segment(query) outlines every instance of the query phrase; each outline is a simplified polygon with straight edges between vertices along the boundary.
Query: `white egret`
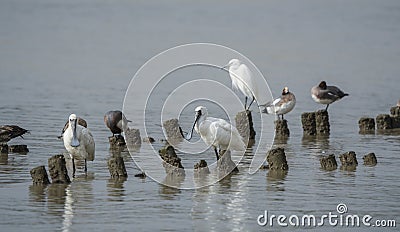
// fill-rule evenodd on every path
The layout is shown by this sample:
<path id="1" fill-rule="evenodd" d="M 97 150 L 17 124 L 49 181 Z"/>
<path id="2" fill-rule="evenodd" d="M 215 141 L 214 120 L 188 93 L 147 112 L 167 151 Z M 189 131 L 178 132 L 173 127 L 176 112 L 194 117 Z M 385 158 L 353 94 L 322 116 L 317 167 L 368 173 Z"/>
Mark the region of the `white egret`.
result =
<path id="1" fill-rule="evenodd" d="M 266 108 L 261 112 L 269 114 L 274 114 L 281 115 L 283 121 L 284 117 L 283 115 L 291 111 L 294 107 L 296 103 L 296 99 L 294 93 L 290 92 L 288 87 L 284 87 L 281 97 L 278 98 L 270 102 L 263 105 Z"/>
<path id="2" fill-rule="evenodd" d="M 229 67 L 229 74 L 232 81 L 232 88 L 239 90 L 245 95 L 245 110 L 248 110 L 253 102 L 258 99 L 258 89 L 257 84 L 249 68 L 239 60 L 237 59 L 231 59 L 228 64 L 223 67 L 224 68 Z M 247 101 L 248 99 L 252 99 L 248 107 L 246 109 Z"/>
<path id="3" fill-rule="evenodd" d="M 95 156 L 95 143 L 93 137 L 88 128 L 83 127 L 77 123 L 77 117 L 74 113 L 69 116 L 69 124 L 63 135 L 64 146 L 71 156 L 72 160 L 73 168 L 73 177 L 75 174 L 75 165 L 74 158 L 79 160 L 84 159 L 85 163 L 85 173 L 87 173 L 87 160 L 93 161 Z"/>
<path id="4" fill-rule="evenodd" d="M 345 93 L 337 87 L 335 86 L 327 86 L 326 82 L 325 81 L 321 81 L 319 85 L 315 86 L 311 89 L 311 95 L 314 101 L 321 104 L 325 104 L 327 105 L 325 110 L 327 111 L 329 104 L 330 104 L 350 94 Z"/>
<path id="5" fill-rule="evenodd" d="M 243 151 L 247 148 L 245 144 L 237 129 L 225 120 L 218 118 L 208 117 L 208 113 L 207 109 L 203 106 L 198 106 L 195 110 L 196 114 L 194 123 L 190 132 L 186 139 L 189 140 L 192 138 L 193 129 L 195 129 L 205 143 L 214 147 L 215 153 L 218 161 L 219 157 L 219 153 L 223 150 L 230 150 Z M 219 148 L 219 152 L 218 152 L 217 148 Z"/>

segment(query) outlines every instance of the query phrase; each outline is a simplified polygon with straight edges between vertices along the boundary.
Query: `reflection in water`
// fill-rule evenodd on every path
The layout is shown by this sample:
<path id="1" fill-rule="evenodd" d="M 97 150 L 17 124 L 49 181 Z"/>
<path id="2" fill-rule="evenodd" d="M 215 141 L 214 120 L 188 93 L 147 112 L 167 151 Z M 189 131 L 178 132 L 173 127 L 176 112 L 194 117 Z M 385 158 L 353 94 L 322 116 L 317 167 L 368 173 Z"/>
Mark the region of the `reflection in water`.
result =
<path id="1" fill-rule="evenodd" d="M 314 151 L 315 152 L 319 153 L 327 151 L 330 149 L 329 136 L 303 136 L 302 139 L 302 146 L 309 149 Z"/>
<path id="2" fill-rule="evenodd" d="M 65 203 L 64 206 L 64 210 L 62 227 L 62 231 L 70 231 L 72 224 L 72 220 L 74 216 L 73 205 L 73 204 L 75 201 L 72 195 L 71 189 L 71 185 L 69 185 L 66 189 L 65 193 L 66 193 Z"/>
<path id="3" fill-rule="evenodd" d="M 7 165 L 8 163 L 8 153 L 0 153 L 0 165 Z"/>
<path id="4" fill-rule="evenodd" d="M 110 196 L 109 201 L 123 201 L 126 195 L 125 192 L 124 184 L 127 179 L 128 178 L 120 178 L 116 179 L 110 178 L 108 181 L 107 186 L 108 196 Z"/>
<path id="5" fill-rule="evenodd" d="M 45 202 L 46 197 L 46 193 L 45 191 L 48 186 L 46 185 L 39 185 L 33 184 L 29 186 L 30 198 L 31 201 L 40 202 Z"/>
<path id="6" fill-rule="evenodd" d="M 286 170 L 269 170 L 267 174 L 267 179 L 266 177 L 267 183 L 267 191 L 277 192 L 281 191 L 285 191 L 284 185 L 286 177 L 288 173 L 288 171 Z"/>
<path id="7" fill-rule="evenodd" d="M 164 178 L 163 184 L 159 185 L 161 186 L 160 190 L 160 194 L 163 198 L 168 199 L 173 199 L 173 195 L 174 196 L 179 193 L 181 193 L 180 187 L 184 181 L 185 180 L 185 176 L 183 175 L 177 175 L 169 174 L 171 175 L 166 175 L 165 180 Z M 172 186 L 173 187 L 168 187 L 168 186 Z"/>

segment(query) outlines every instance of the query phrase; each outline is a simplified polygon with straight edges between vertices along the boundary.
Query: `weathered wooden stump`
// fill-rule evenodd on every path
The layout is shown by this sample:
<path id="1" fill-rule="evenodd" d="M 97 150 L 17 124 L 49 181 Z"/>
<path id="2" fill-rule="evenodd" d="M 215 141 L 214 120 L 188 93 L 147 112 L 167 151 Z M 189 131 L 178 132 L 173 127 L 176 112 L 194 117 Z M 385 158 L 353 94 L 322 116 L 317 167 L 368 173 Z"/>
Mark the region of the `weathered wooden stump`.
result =
<path id="1" fill-rule="evenodd" d="M 321 168 L 328 171 L 336 170 L 337 168 L 337 164 L 334 153 L 333 155 L 332 153 L 331 155 L 325 156 L 320 159 Z"/>
<path id="2" fill-rule="evenodd" d="M 182 141 L 183 139 L 180 130 L 178 119 L 170 119 L 163 122 L 163 127 L 166 134 L 167 140 L 174 141 Z"/>
<path id="3" fill-rule="evenodd" d="M 27 154 L 29 152 L 29 148 L 28 150 L 27 145 L 10 145 L 8 148 L 9 153 L 14 153 Z"/>
<path id="4" fill-rule="evenodd" d="M 360 118 L 358 122 L 359 126 L 359 133 L 374 133 L 375 131 L 375 122 L 374 118 L 363 117 L 361 118 Z"/>
<path id="5" fill-rule="evenodd" d="M 316 125 L 315 112 L 306 112 L 301 115 L 301 119 L 303 131 L 303 134 L 306 135 L 310 136 L 315 135 L 317 134 L 316 127 Z"/>
<path id="6" fill-rule="evenodd" d="M 219 158 L 217 161 L 217 166 L 218 174 L 219 178 L 222 178 L 226 176 L 227 175 L 237 173 L 239 172 L 239 170 L 234 162 L 232 161 L 231 156 L 231 152 L 228 150 L 221 150 L 219 154 Z"/>
<path id="7" fill-rule="evenodd" d="M 301 117 L 303 129 L 303 134 L 306 135 L 329 135 L 330 131 L 329 116 L 328 111 L 324 110 L 319 110 L 315 112 L 307 112 L 303 113 Z"/>
<path id="8" fill-rule="evenodd" d="M 290 136 L 290 132 L 288 127 L 287 120 L 285 119 L 281 120 L 276 120 L 275 123 L 275 136 L 278 137 L 288 137 Z"/>
<path id="9" fill-rule="evenodd" d="M 109 139 L 110 147 L 118 147 L 123 146 L 123 148 L 126 144 L 124 137 L 121 135 L 113 135 L 115 136 L 110 136 Z M 140 132 L 139 135 L 140 137 Z"/>
<path id="10" fill-rule="evenodd" d="M 276 148 L 269 151 L 268 150 L 267 156 L 267 160 L 269 168 L 269 170 L 288 170 L 289 168 L 289 167 L 287 163 L 286 156 L 283 148 Z"/>
<path id="11" fill-rule="evenodd" d="M 116 179 L 123 178 L 127 178 L 128 176 L 125 166 L 124 161 L 122 157 L 113 157 L 109 159 L 107 163 L 111 178 Z"/>
<path id="12" fill-rule="evenodd" d="M 377 129 L 380 130 L 382 130 L 393 129 L 392 122 L 392 117 L 390 115 L 386 114 L 379 114 L 376 118 Z"/>
<path id="13" fill-rule="evenodd" d="M 319 111 L 315 112 L 316 122 L 316 129 L 317 135 L 329 135 L 330 131 L 329 115 L 327 110 L 317 110 Z"/>
<path id="14" fill-rule="evenodd" d="M 66 162 L 64 156 L 65 155 L 55 155 L 48 159 L 48 163 L 49 171 L 52 181 L 52 183 L 58 183 L 67 184 L 71 183 L 66 166 Z"/>
<path id="15" fill-rule="evenodd" d="M 210 173 L 207 163 L 205 160 L 200 160 L 199 162 L 194 165 L 194 174 L 199 176 L 203 175 L 208 174 Z"/>
<path id="16" fill-rule="evenodd" d="M 242 111 L 236 114 L 235 118 L 236 128 L 237 128 L 239 133 L 244 139 L 244 141 L 248 141 L 248 146 L 254 144 L 255 140 L 255 137 L 256 133 L 253 126 L 253 122 L 252 115 L 251 111 L 247 110 L 246 111 Z"/>
<path id="17" fill-rule="evenodd" d="M 364 165 L 369 166 L 375 166 L 377 163 L 377 159 L 374 153 L 370 153 L 368 154 L 363 157 L 364 163 Z"/>
<path id="18" fill-rule="evenodd" d="M 0 144 L 0 153 L 4 154 L 8 154 L 9 148 L 8 150 L 8 145 L 6 144 Z"/>
<path id="19" fill-rule="evenodd" d="M 176 155 L 175 150 L 172 146 L 167 146 L 159 150 L 159 154 L 160 156 L 163 160 L 163 166 L 165 169 L 167 175 L 170 175 L 178 177 L 181 176 L 185 176 L 185 173 L 184 168 L 181 163 L 181 159 Z"/>
<path id="20" fill-rule="evenodd" d="M 397 116 L 391 116 L 392 121 L 392 125 L 393 129 L 395 129 L 400 128 L 400 115 L 395 115 Z"/>
<path id="21" fill-rule="evenodd" d="M 47 172 L 44 165 L 43 166 L 39 166 L 34 168 L 30 170 L 30 172 L 32 179 L 34 185 L 45 185 L 50 184 L 49 178 L 48 177 Z"/>
<path id="22" fill-rule="evenodd" d="M 126 132 L 125 130 L 125 141 L 127 145 L 131 147 L 132 146 L 140 146 L 141 144 L 141 140 L 140 133 L 139 129 L 130 128 L 127 128 Z"/>
<path id="23" fill-rule="evenodd" d="M 394 106 L 396 107 L 391 107 L 390 112 L 391 115 L 396 116 L 400 116 L 400 107 L 398 106 Z"/>
<path id="24" fill-rule="evenodd" d="M 339 157 L 340 161 L 342 164 L 342 166 L 349 167 L 356 167 L 358 164 L 356 154 L 354 151 L 350 151 L 340 155 Z"/>

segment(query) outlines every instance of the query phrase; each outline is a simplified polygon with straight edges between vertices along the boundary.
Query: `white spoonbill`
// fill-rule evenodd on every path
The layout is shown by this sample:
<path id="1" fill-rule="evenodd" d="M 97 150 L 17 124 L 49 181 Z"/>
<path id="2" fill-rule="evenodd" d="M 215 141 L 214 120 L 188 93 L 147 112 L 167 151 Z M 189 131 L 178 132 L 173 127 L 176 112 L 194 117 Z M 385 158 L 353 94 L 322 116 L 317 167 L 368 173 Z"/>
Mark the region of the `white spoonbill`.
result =
<path id="1" fill-rule="evenodd" d="M 196 114 L 194 123 L 191 130 L 186 139 L 189 140 L 192 138 L 193 129 L 195 129 L 205 143 L 214 147 L 215 153 L 218 161 L 219 158 L 219 154 L 222 150 L 229 150 L 244 151 L 246 147 L 244 142 L 237 129 L 225 120 L 218 118 L 208 117 L 208 113 L 207 109 L 203 106 L 198 106 L 195 110 Z M 219 148 L 219 153 L 218 151 L 217 148 Z"/>
<path id="2" fill-rule="evenodd" d="M 290 92 L 288 87 L 284 87 L 281 97 L 278 98 L 264 105 L 261 105 L 265 107 L 265 109 L 261 112 L 269 114 L 277 114 L 279 119 L 279 115 L 281 115 L 283 121 L 284 117 L 283 115 L 291 111 L 294 107 L 296 103 L 296 99 L 294 93 Z"/>
<path id="3" fill-rule="evenodd" d="M 315 86 L 311 89 L 311 95 L 314 101 L 321 104 L 325 104 L 327 105 L 325 110 L 327 111 L 330 104 L 350 94 L 345 93 L 335 86 L 327 86 L 326 82 L 325 81 L 321 81 L 319 85 Z"/>
<path id="4" fill-rule="evenodd" d="M 75 174 L 75 165 L 74 158 L 79 160 L 84 159 L 85 163 L 85 173 L 87 173 L 87 160 L 93 161 L 95 156 L 95 143 L 93 137 L 88 128 L 86 128 L 78 124 L 77 116 L 74 114 L 69 115 L 69 124 L 63 135 L 64 146 L 71 156 L 72 160 L 73 168 L 73 177 Z"/>
<path id="5" fill-rule="evenodd" d="M 251 109 L 250 108 L 251 104 L 257 99 L 258 95 L 258 91 L 257 84 L 251 73 L 250 69 L 238 59 L 231 59 L 228 64 L 223 67 L 224 68 L 229 67 L 229 74 L 232 81 L 232 88 L 239 90 L 245 95 L 245 110 Z M 248 98 L 252 100 L 251 101 L 247 109 L 246 107 Z"/>
<path id="6" fill-rule="evenodd" d="M 116 134 L 120 134 L 128 128 L 128 122 L 132 122 L 131 121 L 127 120 L 125 116 L 121 111 L 117 110 L 115 111 L 108 111 L 104 116 L 104 120 L 105 124 L 110 130 L 113 134 L 113 136 Z"/>

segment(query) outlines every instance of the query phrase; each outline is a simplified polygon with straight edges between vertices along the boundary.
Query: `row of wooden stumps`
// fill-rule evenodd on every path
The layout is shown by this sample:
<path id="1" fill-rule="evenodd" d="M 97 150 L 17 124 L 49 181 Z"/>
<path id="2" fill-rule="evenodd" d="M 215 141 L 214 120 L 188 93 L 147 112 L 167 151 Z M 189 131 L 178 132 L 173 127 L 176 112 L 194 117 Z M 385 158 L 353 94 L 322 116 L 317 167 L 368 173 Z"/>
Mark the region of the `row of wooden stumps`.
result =
<path id="1" fill-rule="evenodd" d="M 393 129 L 399 129 L 400 127 L 400 108 L 399 106 L 395 106 L 390 109 L 390 114 L 381 114 L 377 115 L 376 120 L 376 124 L 374 118 L 366 117 L 361 117 L 358 123 L 359 125 L 359 131 L 362 135 L 363 134 L 375 133 L 375 127 L 380 132 L 384 132 L 389 131 Z"/>
<path id="2" fill-rule="evenodd" d="M 354 171 L 358 165 L 358 162 L 356 157 L 356 153 L 354 151 L 350 151 L 343 154 L 339 155 L 339 159 L 342 165 L 340 169 L 343 170 L 350 171 Z M 334 154 L 330 154 L 330 155 L 322 157 L 320 160 L 321 168 L 324 170 L 329 171 L 336 170 L 338 166 L 336 160 L 336 159 Z M 368 153 L 363 157 L 364 165 L 367 166 L 375 166 L 377 163 L 377 159 L 374 153 Z"/>

